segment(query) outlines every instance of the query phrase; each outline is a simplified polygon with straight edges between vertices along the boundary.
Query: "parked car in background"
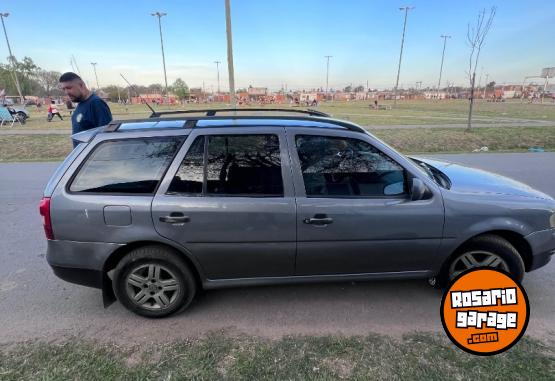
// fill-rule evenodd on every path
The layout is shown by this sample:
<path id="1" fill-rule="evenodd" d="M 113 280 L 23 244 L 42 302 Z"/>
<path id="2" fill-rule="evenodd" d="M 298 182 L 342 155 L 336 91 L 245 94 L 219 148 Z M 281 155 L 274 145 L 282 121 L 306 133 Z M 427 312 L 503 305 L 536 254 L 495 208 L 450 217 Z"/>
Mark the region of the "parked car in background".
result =
<path id="1" fill-rule="evenodd" d="M 484 266 L 503 270 L 520 282 L 525 273 L 546 265 L 555 251 L 555 199 L 507 177 L 455 164 L 422 158 L 407 157 L 355 124 L 334 119 L 317 111 L 289 110 L 247 110 L 243 109 L 153 113 L 151 118 L 117 122 L 72 136 L 79 144 L 50 178 L 39 207 L 48 241 L 47 260 L 57 276 L 70 282 L 102 289 L 105 306 L 117 299 L 129 310 L 147 317 L 163 317 L 188 307 L 199 289 L 310 282 L 416 278 L 427 279 L 432 286 L 443 286 L 466 270 Z"/>

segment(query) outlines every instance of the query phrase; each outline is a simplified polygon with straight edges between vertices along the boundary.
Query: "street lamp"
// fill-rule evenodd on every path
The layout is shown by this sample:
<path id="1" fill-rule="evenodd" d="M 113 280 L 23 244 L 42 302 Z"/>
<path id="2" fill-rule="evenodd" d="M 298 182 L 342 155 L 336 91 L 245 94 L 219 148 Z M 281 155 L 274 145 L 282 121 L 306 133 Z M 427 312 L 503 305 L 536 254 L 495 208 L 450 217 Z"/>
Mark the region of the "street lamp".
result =
<path id="1" fill-rule="evenodd" d="M 441 62 L 439 76 L 437 91 L 437 95 L 438 101 L 440 98 L 440 86 L 442 74 L 443 65 L 444 61 L 444 57 L 446 45 L 446 41 L 449 37 L 450 38 L 452 37 L 448 35 L 441 35 L 440 37 L 444 39 L 443 49 Z"/>
<path id="2" fill-rule="evenodd" d="M 0 13 L 0 19 L 1 19 L 4 32 L 9 52 L 10 56 L 10 60 L 12 64 L 12 74 L 14 78 L 16 88 L 20 97 L 20 101 L 22 105 L 24 101 L 24 100 L 18 78 L 16 72 L 15 62 L 15 58 L 12 53 L 11 48 L 7 34 L 4 21 L 4 18 L 9 16 L 9 13 L 5 12 L 7 13 Z"/>
<path id="3" fill-rule="evenodd" d="M 217 68 L 217 82 L 218 86 L 217 89 L 219 95 L 220 92 L 220 84 L 219 67 L 220 61 L 214 61 L 215 64 L 216 62 Z"/>
<path id="4" fill-rule="evenodd" d="M 91 64 L 93 67 L 94 72 L 96 81 L 96 87 L 98 91 L 100 89 L 97 75 L 96 68 L 97 63 L 95 62 L 91 62 Z"/>
<path id="5" fill-rule="evenodd" d="M 400 69 L 401 65 L 405 34 L 408 11 L 413 9 L 416 7 L 412 7 L 406 6 L 405 7 L 401 7 L 398 9 L 405 12 L 404 19 L 404 23 L 402 36 L 400 53 L 398 66 L 398 70 L 395 88 L 394 89 L 394 105 L 396 105 L 397 95 L 398 86 L 400 73 Z"/>
<path id="6" fill-rule="evenodd" d="M 168 13 L 156 11 L 158 12 L 154 12 L 150 15 L 158 17 L 159 30 L 161 43 L 161 47 L 163 63 L 163 67 L 165 84 L 165 92 L 167 98 L 168 96 L 168 90 L 167 77 L 166 70 L 165 57 L 164 50 L 162 33 L 161 24 L 161 17 L 168 15 L 166 14 Z"/>
<path id="7" fill-rule="evenodd" d="M 326 100 L 327 100 L 329 93 L 329 60 L 334 56 L 328 55 L 327 56 L 323 56 L 327 59 L 327 64 L 326 81 Z"/>

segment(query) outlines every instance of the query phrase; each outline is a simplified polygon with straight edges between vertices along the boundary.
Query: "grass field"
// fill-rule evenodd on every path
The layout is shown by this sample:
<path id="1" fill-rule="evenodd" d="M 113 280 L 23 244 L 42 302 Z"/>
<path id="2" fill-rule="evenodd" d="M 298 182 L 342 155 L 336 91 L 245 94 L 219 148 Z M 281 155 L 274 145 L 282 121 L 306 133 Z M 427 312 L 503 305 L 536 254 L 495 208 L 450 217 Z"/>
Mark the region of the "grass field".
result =
<path id="1" fill-rule="evenodd" d="M 522 152 L 533 146 L 540 146 L 547 150 L 555 150 L 555 128 L 544 127 L 502 128 L 478 128 L 468 133 L 459 128 L 427 128 L 423 127 L 414 129 L 387 129 L 369 130 L 390 145 L 404 153 L 425 153 L 470 152 L 486 145 L 492 152 L 513 151 Z M 69 136 L 61 135 L 0 135 L 0 162 L 19 161 L 38 161 L 61 160 L 69 153 L 72 147 Z"/>
<path id="2" fill-rule="evenodd" d="M 395 108 L 388 110 L 374 110 L 369 107 L 370 101 L 336 102 L 321 103 L 318 109 L 331 114 L 337 118 L 350 120 L 365 126 L 372 125 L 427 125 L 456 124 L 467 123 L 468 102 L 464 100 L 438 101 L 400 101 Z M 531 104 L 514 101 L 499 103 L 491 103 L 478 101 L 476 105 L 473 119 L 474 123 L 491 124 L 497 124 L 510 122 L 523 124 L 527 121 L 551 122 L 555 127 L 555 104 L 551 103 L 539 104 Z M 23 128 L 36 129 L 47 129 L 70 128 L 69 112 L 62 106 L 60 111 L 66 120 L 61 122 L 56 118 L 53 122 L 47 123 L 45 110 L 37 111 L 35 107 L 28 107 L 32 117 Z M 115 119 L 125 119 L 146 117 L 151 113 L 145 105 L 129 105 L 109 104 Z M 156 106 L 156 110 L 177 109 L 221 108 L 230 106 L 214 103 L 212 104 L 189 104 L 182 106 Z M 266 108 L 277 107 L 290 108 L 290 105 L 265 105 Z"/>
<path id="3" fill-rule="evenodd" d="M 469 134 L 464 131 L 466 121 L 467 101 L 461 100 L 436 102 L 432 101 L 400 101 L 395 109 L 387 110 L 373 110 L 368 107 L 369 102 L 334 102 L 322 103 L 317 109 L 330 113 L 335 117 L 350 120 L 361 125 L 396 148 L 406 153 L 469 152 L 484 146 L 488 147 L 490 151 L 524 151 L 533 146 L 538 146 L 548 150 L 555 150 L 555 104 L 530 104 L 517 101 L 499 103 L 477 102 L 474 124 L 481 124 L 480 128 L 474 128 Z M 30 107 L 32 115 L 27 124 L 13 128 L 3 127 L 0 131 L 6 131 L 0 138 L 0 161 L 58 160 L 66 156 L 71 148 L 69 135 L 47 135 L 49 130 L 70 130 L 71 124 L 68 112 L 62 109 L 65 121 L 46 122 L 46 115 Z M 147 117 L 150 112 L 144 105 L 134 105 L 126 106 L 110 104 L 115 119 L 121 120 Z M 192 104 L 184 106 L 157 107 L 157 109 L 178 109 L 184 107 L 188 109 L 230 107 L 223 104 Z M 26 130 L 44 131 L 45 135 L 9 135 L 9 131 Z M 289 105 L 269 105 L 265 108 L 280 107 L 289 108 Z"/>
<path id="4" fill-rule="evenodd" d="M 461 351 L 442 336 L 429 334 L 412 334 L 399 339 L 376 335 L 361 337 L 316 337 L 296 336 L 274 340 L 214 333 L 203 338 L 189 341 L 160 344 L 145 344 L 127 347 L 76 339 L 55 343 L 31 343 L 0 347 L 0 380 L 10 381 L 23 380 L 163 380 L 185 379 L 190 380 L 218 380 L 222 379 L 245 380 L 332 380 L 345 379 L 368 380 L 376 379 L 395 380 L 461 380 L 465 379 L 512 380 L 552 380 L 555 373 L 555 355 L 553 344 L 525 338 L 506 353 L 490 357 L 474 356 Z"/>

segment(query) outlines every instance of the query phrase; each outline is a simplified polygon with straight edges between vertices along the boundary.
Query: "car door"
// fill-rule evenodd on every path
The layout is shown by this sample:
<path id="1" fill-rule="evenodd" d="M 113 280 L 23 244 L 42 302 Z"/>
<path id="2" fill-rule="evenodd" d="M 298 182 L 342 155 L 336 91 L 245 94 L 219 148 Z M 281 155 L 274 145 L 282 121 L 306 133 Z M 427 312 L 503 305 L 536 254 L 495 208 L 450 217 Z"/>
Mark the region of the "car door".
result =
<path id="1" fill-rule="evenodd" d="M 220 279 L 289 276 L 294 274 L 296 210 L 291 176 L 290 161 L 286 148 L 285 131 L 283 127 L 230 127 L 224 128 L 198 128 L 193 131 L 169 170 L 153 201 L 152 214 L 155 226 L 159 234 L 180 244 L 196 257 L 208 279 Z"/>
<path id="2" fill-rule="evenodd" d="M 297 221 L 298 248 L 296 262 L 296 275 L 318 275 L 375 273 L 426 272 L 434 261 L 442 235 L 444 212 L 442 197 L 437 187 L 430 186 L 429 198 L 413 202 L 409 196 L 408 183 L 412 174 L 382 150 L 388 146 L 378 149 L 369 135 L 345 131 L 326 131 L 310 129 L 287 129 L 288 141 L 292 154 L 292 163 L 298 212 Z"/>

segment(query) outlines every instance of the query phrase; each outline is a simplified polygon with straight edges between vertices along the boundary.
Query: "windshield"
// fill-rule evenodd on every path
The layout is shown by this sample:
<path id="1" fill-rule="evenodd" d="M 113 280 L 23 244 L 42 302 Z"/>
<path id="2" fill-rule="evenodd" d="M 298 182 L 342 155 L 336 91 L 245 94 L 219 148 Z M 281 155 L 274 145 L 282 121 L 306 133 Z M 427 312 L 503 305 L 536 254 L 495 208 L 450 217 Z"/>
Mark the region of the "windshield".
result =
<path id="1" fill-rule="evenodd" d="M 451 182 L 447 175 L 435 167 L 428 164 L 420 160 L 415 159 L 409 157 L 410 160 L 417 164 L 418 168 L 437 184 L 442 187 L 449 190 L 451 186 Z"/>

